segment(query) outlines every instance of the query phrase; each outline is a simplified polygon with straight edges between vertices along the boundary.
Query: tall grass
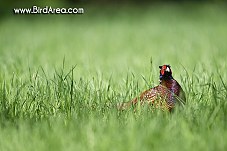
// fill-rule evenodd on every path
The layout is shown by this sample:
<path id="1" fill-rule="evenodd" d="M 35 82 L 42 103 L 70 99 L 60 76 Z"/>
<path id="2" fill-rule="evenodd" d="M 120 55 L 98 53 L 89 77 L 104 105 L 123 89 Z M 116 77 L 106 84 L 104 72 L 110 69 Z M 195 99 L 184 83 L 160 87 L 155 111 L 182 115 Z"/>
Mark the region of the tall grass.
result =
<path id="1" fill-rule="evenodd" d="M 84 150 L 123 150 L 127 149 L 132 150 L 148 150 L 151 148 L 159 150 L 165 150 L 170 148 L 176 150 L 184 149 L 185 150 L 197 149 L 214 150 L 218 149 L 224 150 L 226 146 L 225 140 L 226 136 L 226 126 L 227 122 L 226 118 L 227 104 L 225 100 L 226 96 L 226 91 L 221 84 L 216 84 L 212 77 L 206 77 L 206 72 L 198 78 L 193 74 L 189 74 L 181 79 L 185 91 L 187 95 L 187 104 L 183 110 L 177 110 L 172 114 L 167 113 L 158 110 L 154 112 L 145 107 L 135 112 L 132 108 L 122 112 L 117 110 L 116 104 L 120 102 L 126 101 L 135 96 L 139 92 L 137 82 L 133 75 L 126 76 L 121 89 L 113 90 L 111 80 L 105 83 L 97 79 L 91 79 L 87 80 L 82 78 L 78 81 L 74 80 L 72 76 L 76 72 L 76 68 L 66 72 L 62 69 L 56 72 L 53 79 L 45 77 L 45 72 L 41 69 L 28 75 L 31 78 L 24 82 L 13 76 L 10 81 L 4 81 L 1 88 L 1 123 L 2 137 L 1 146 L 3 150 L 8 148 L 10 149 L 11 144 L 6 144 L 12 139 L 14 140 L 13 144 L 24 150 L 29 150 L 38 144 L 37 150 L 62 149 L 75 150 L 73 149 Z M 27 147 L 26 141 L 30 141 Z M 71 144 L 71 147 L 66 144 Z"/>

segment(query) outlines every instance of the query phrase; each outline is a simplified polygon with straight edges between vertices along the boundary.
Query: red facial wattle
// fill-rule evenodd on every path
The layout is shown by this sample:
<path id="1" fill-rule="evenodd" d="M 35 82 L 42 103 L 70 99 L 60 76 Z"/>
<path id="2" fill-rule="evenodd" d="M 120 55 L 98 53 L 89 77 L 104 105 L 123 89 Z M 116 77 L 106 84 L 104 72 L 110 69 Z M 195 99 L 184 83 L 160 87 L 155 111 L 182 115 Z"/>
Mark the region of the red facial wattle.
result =
<path id="1" fill-rule="evenodd" d="M 166 69 L 166 65 L 164 65 L 161 70 L 161 75 L 164 75 Z"/>

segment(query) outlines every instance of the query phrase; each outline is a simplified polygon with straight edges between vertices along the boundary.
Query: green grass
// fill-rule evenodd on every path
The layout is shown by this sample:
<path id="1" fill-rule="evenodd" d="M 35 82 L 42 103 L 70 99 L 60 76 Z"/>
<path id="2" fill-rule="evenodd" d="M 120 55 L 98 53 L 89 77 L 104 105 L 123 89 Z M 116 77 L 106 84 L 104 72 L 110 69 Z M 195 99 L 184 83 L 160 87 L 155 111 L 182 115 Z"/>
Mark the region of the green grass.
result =
<path id="1" fill-rule="evenodd" d="M 170 5 L 145 6 L 140 8 L 134 6 L 130 7 L 110 8 L 99 11 L 91 7 L 85 8 L 85 14 L 78 16 L 64 16 L 59 15 L 51 16 L 16 16 L 5 18 L 0 25 L 0 149 L 5 151 L 12 150 L 24 151 L 37 150 L 85 150 L 123 150 L 211 150 L 227 150 L 227 84 L 226 62 L 227 54 L 227 16 L 225 5 Z M 158 84 L 159 72 L 158 65 L 171 64 L 174 78 L 181 84 L 186 93 L 187 103 L 183 110 L 177 109 L 171 114 L 160 111 L 151 112 L 149 108 L 144 107 L 136 112 L 131 109 L 121 112 L 116 109 L 116 104 L 130 100 L 142 91 Z"/>

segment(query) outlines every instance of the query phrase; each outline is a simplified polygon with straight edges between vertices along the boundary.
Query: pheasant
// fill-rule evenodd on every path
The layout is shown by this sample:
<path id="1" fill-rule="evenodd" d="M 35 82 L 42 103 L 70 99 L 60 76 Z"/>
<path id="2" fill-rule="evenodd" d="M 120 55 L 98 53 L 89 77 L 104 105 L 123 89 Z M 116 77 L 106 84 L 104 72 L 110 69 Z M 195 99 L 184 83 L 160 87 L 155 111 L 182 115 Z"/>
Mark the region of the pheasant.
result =
<path id="1" fill-rule="evenodd" d="M 150 104 L 155 107 L 158 108 L 160 108 L 164 110 L 166 109 L 171 112 L 177 103 L 178 103 L 181 105 L 185 104 L 186 102 L 185 94 L 183 90 L 179 84 L 172 76 L 172 72 L 170 66 L 171 65 L 162 65 L 164 66 L 159 66 L 160 70 L 160 84 L 157 86 L 145 91 L 142 93 L 141 93 L 140 97 L 134 99 L 121 105 L 120 108 L 123 109 L 124 109 L 132 105 L 136 105 L 140 100 L 140 104 L 142 105 L 145 103 Z"/>

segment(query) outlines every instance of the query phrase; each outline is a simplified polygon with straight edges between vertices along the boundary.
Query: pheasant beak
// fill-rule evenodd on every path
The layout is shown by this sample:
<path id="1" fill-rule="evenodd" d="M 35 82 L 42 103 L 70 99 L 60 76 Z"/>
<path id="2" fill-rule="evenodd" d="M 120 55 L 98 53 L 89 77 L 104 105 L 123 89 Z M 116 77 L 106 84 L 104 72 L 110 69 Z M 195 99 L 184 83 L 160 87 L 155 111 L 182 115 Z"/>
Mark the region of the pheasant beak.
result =
<path id="1" fill-rule="evenodd" d="M 168 67 L 167 66 L 165 71 L 167 72 L 170 72 L 170 68 Z"/>

